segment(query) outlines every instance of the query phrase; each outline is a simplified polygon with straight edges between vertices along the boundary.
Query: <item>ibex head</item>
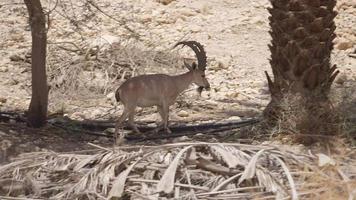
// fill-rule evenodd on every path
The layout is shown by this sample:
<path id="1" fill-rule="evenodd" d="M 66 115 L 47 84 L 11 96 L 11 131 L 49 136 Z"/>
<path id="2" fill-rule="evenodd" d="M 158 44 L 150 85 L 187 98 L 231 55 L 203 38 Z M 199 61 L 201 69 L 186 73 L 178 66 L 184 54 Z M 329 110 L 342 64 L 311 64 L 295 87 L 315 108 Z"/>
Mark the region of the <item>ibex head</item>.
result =
<path id="1" fill-rule="evenodd" d="M 193 74 L 193 83 L 194 83 L 199 86 L 198 92 L 199 90 L 200 92 L 203 88 L 209 90 L 210 89 L 210 85 L 208 81 L 205 76 L 205 72 L 207 63 L 206 51 L 205 53 L 203 46 L 199 43 L 195 41 L 181 41 L 183 42 L 178 42 L 174 47 L 178 46 L 179 45 L 188 46 L 195 52 L 198 63 L 197 65 L 194 61 L 190 66 L 188 63 L 184 62 L 184 66 L 190 70 Z"/>

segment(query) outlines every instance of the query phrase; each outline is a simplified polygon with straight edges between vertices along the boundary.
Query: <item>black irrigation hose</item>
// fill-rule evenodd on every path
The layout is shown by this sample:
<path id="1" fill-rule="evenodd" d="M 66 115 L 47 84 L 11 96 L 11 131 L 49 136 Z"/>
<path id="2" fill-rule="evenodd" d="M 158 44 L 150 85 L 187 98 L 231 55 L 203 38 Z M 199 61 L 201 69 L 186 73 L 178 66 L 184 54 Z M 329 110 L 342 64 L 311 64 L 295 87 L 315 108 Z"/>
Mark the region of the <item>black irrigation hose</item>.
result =
<path id="1" fill-rule="evenodd" d="M 191 125 L 182 124 L 169 126 L 173 133 L 169 134 L 162 132 L 151 134 L 154 128 L 146 126 L 138 126 L 139 130 L 144 134 L 142 135 L 132 135 L 130 134 L 125 138 L 130 141 L 140 141 L 171 138 L 197 134 L 198 133 L 206 134 L 206 135 L 219 133 L 220 132 L 239 128 L 255 124 L 261 121 L 259 118 L 252 118 L 239 121 L 217 122 L 207 123 L 203 123 Z M 54 118 L 49 120 L 48 119 L 48 124 L 68 131 L 84 133 L 90 135 L 105 137 L 109 138 L 113 138 L 113 134 L 106 134 L 102 132 L 109 128 L 115 128 L 115 122 L 101 121 L 91 121 L 93 120 L 78 121 L 72 120 L 68 118 Z M 12 112 L 0 112 L 0 121 L 8 121 L 10 118 L 19 122 L 24 122 L 24 117 L 20 114 Z M 122 127 L 126 130 L 130 130 L 130 127 Z"/>
<path id="2" fill-rule="evenodd" d="M 138 127 L 143 135 L 132 135 L 130 134 L 125 138 L 130 141 L 141 141 L 159 139 L 164 139 L 177 137 L 189 135 L 194 135 L 198 133 L 208 134 L 212 134 L 224 131 L 230 130 L 247 126 L 255 124 L 261 121 L 257 118 L 253 118 L 240 121 L 236 121 L 215 123 L 203 123 L 195 125 L 175 125 L 169 126 L 173 133 L 169 134 L 162 132 L 151 134 L 154 128 L 145 126 Z M 108 128 L 113 128 L 115 124 L 114 123 L 104 122 L 100 125 L 96 124 L 90 124 L 90 122 L 86 122 L 82 123 L 80 122 L 76 122 L 72 123 L 71 121 L 64 121 L 58 122 L 59 121 L 51 123 L 53 126 L 72 131 L 76 131 L 91 135 L 113 138 L 113 134 L 106 134 L 100 133 Z M 126 130 L 130 130 L 130 127 L 122 127 Z M 72 127 L 68 125 L 71 123 Z"/>
<path id="3" fill-rule="evenodd" d="M 160 139 L 165 139 L 178 137 L 199 134 L 197 133 L 201 133 L 205 135 L 209 135 L 219 133 L 223 131 L 226 131 L 244 127 L 251 125 L 253 125 L 260 122 L 260 120 L 258 119 L 249 119 L 241 121 L 232 123 L 219 124 L 219 123 L 214 124 L 210 122 L 208 126 L 203 126 L 207 124 L 192 125 L 188 125 L 183 127 L 173 127 L 175 126 L 170 127 L 173 133 L 169 134 L 160 132 L 156 134 L 147 136 L 148 137 L 136 136 L 126 136 L 126 139 L 130 141 L 136 141 L 134 140 L 142 141 Z"/>

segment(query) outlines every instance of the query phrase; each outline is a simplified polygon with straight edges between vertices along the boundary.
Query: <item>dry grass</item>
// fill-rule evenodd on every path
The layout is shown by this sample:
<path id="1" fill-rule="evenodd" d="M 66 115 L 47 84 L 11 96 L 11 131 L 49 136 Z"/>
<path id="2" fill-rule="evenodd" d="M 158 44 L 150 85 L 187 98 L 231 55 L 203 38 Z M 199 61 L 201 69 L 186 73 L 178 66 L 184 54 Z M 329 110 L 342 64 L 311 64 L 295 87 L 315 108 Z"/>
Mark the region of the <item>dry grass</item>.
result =
<path id="1" fill-rule="evenodd" d="M 100 50 L 99 46 L 97 52 L 93 50 L 93 54 L 78 55 L 72 56 L 73 52 L 64 51 L 57 47 L 52 47 L 49 51 L 48 60 L 49 66 L 48 75 L 50 79 L 51 91 L 51 99 L 55 99 L 61 96 L 69 97 L 76 99 L 84 99 L 100 95 L 102 96 L 116 89 L 121 82 L 133 76 L 146 73 L 173 73 L 180 67 L 182 62 L 177 53 L 167 50 L 167 53 L 150 50 L 141 50 L 146 49 L 136 44 L 123 44 L 115 43 L 105 50 Z"/>
<path id="2" fill-rule="evenodd" d="M 43 152 L 24 154 L 10 163 L 0 167 L 0 193 L 4 196 L 53 199 L 102 199 L 119 198 L 142 199 L 155 199 L 165 197 L 171 199 L 294 199 L 320 199 L 325 196 L 338 194 L 336 189 L 342 187 L 345 197 L 352 198 L 355 192 L 354 181 L 356 174 L 356 168 L 355 151 L 342 156 L 333 158 L 323 155 L 306 154 L 276 147 L 239 144 L 207 143 L 179 143 L 159 146 L 148 146 L 124 147 L 113 149 L 108 149 L 98 146 L 95 151 L 64 153 Z"/>
<path id="3" fill-rule="evenodd" d="M 331 99 L 322 104 L 317 104 L 299 95 L 291 94 L 286 94 L 280 104 L 280 115 L 276 124 L 272 130 L 268 130 L 268 132 L 272 132 L 272 135 L 277 137 L 290 144 L 299 143 L 310 145 L 316 143 L 334 146 L 336 140 L 345 139 L 353 146 L 355 146 L 356 132 L 355 128 L 356 118 L 355 114 L 356 96 L 355 82 L 350 82 L 350 85 L 339 88 L 334 88 L 329 96 Z"/>
<path id="4" fill-rule="evenodd" d="M 279 121 L 279 125 L 284 129 L 290 131 L 292 135 L 293 140 L 298 143 L 311 144 L 317 142 L 323 143 L 332 140 L 332 137 L 339 133 L 339 124 L 338 115 L 330 110 L 333 110 L 327 101 L 322 105 L 315 105 L 307 100 L 299 96 L 289 96 L 284 98 L 281 105 L 282 109 L 282 116 Z"/>
<path id="5" fill-rule="evenodd" d="M 65 0 L 54 2 L 44 2 L 44 8 L 53 8 L 51 15 L 51 20 L 55 21 L 65 28 L 56 29 L 51 27 L 51 23 L 49 23 L 47 63 L 49 83 L 51 87 L 50 94 L 50 98 L 58 102 L 62 102 L 71 99 L 81 100 L 102 97 L 116 89 L 121 82 L 126 79 L 139 74 L 148 73 L 165 73 L 174 74 L 182 65 L 183 61 L 176 50 L 172 50 L 168 48 L 163 51 L 156 51 L 157 47 L 162 50 L 161 44 L 153 44 L 138 37 L 136 32 L 131 28 L 130 24 L 137 23 L 137 19 L 133 19 L 129 16 L 121 17 L 115 13 L 107 13 L 105 3 L 93 1 L 72 1 Z M 112 28 L 125 30 L 125 36 L 118 34 L 109 35 L 94 27 L 86 25 L 92 23 L 100 23 L 104 20 L 111 19 L 113 23 Z M 124 4 L 117 3 L 109 5 L 113 8 L 127 10 Z M 176 41 L 172 41 L 172 46 Z"/>
<path id="6" fill-rule="evenodd" d="M 340 121 L 342 130 L 342 134 L 347 141 L 347 142 L 351 144 L 351 146 L 356 146 L 356 81 L 348 81 L 347 83 L 343 83 L 342 87 L 336 90 L 334 90 L 331 96 L 333 102 L 336 102 L 335 107 L 336 112 L 338 112 L 341 119 Z"/>

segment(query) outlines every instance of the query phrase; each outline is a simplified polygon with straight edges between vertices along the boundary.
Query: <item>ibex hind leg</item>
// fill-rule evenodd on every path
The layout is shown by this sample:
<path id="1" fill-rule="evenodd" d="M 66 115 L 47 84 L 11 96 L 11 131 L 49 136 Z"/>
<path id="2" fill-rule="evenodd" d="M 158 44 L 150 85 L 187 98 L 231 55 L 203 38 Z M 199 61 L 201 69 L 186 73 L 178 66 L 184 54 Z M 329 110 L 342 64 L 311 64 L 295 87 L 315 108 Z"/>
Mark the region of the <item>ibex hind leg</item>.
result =
<path id="1" fill-rule="evenodd" d="M 126 136 L 124 132 L 120 133 L 120 129 L 122 125 L 129 115 L 129 110 L 125 107 L 123 112 L 119 119 L 118 120 L 115 126 L 115 130 L 114 137 L 116 144 L 118 144 L 118 145 L 123 143 L 125 136 Z"/>
<path id="2" fill-rule="evenodd" d="M 135 109 L 132 109 L 134 110 L 130 112 L 129 115 L 129 122 L 128 120 L 129 125 L 133 131 L 134 131 L 139 134 L 142 134 L 139 130 L 134 122 Z"/>

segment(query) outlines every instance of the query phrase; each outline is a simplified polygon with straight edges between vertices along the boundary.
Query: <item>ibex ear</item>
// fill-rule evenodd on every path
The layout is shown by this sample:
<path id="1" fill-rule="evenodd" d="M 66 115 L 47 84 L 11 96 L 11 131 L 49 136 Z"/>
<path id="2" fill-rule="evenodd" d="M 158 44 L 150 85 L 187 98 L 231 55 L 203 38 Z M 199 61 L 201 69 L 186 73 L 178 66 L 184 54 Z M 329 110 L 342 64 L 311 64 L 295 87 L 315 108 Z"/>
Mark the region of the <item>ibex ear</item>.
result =
<path id="1" fill-rule="evenodd" d="M 193 71 L 194 70 L 197 68 L 197 64 L 194 62 L 193 62 L 191 67 Z"/>

